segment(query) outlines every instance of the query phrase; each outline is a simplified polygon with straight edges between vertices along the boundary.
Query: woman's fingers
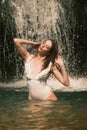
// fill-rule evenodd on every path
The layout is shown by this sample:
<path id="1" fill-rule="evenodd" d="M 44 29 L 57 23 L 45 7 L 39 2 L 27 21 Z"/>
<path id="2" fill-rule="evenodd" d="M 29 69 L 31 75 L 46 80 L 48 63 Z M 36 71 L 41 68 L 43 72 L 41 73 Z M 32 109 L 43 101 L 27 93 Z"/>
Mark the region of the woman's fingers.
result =
<path id="1" fill-rule="evenodd" d="M 60 65 L 63 65 L 64 64 L 63 60 L 59 54 L 58 56 L 55 60 L 56 63 Z"/>

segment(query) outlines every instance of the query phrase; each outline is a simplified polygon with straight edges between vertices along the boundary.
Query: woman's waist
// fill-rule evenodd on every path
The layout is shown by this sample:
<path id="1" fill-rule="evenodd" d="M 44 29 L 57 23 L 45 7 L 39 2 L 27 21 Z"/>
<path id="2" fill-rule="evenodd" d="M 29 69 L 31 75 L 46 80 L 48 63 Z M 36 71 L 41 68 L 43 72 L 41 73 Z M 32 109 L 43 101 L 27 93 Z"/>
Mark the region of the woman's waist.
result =
<path id="1" fill-rule="evenodd" d="M 35 82 L 46 83 L 47 79 L 48 78 L 44 78 L 40 77 L 42 78 L 38 77 L 32 77 L 34 78 L 26 76 L 26 80 L 29 82 Z"/>
<path id="2" fill-rule="evenodd" d="M 33 77 L 30 73 L 26 72 L 28 73 L 25 73 L 25 78 L 28 80 L 38 80 L 42 82 L 46 82 L 49 76 L 49 74 L 44 74 L 38 73 L 34 76 Z"/>
<path id="3" fill-rule="evenodd" d="M 46 81 L 45 80 L 35 79 L 31 79 L 27 78 L 27 82 L 30 84 L 34 84 L 35 85 L 40 84 L 44 84 L 42 85 L 46 84 Z"/>

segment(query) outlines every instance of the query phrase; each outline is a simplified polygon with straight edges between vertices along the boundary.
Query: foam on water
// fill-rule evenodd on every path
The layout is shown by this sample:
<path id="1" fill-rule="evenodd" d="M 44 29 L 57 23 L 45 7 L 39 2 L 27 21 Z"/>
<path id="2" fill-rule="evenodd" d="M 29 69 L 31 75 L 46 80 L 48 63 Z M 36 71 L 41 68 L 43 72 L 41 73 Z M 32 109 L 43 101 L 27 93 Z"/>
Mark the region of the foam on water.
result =
<path id="1" fill-rule="evenodd" d="M 87 79 L 85 78 L 70 78 L 70 85 L 71 86 L 67 87 L 63 85 L 55 79 L 54 78 L 50 78 L 47 82 L 49 86 L 54 90 L 52 91 L 61 91 L 65 92 L 80 91 L 87 91 Z M 22 80 L 9 82 L 3 82 L 5 83 L 0 82 L 0 87 L 11 88 L 24 88 L 22 87 L 27 88 L 27 83 L 25 79 Z"/>

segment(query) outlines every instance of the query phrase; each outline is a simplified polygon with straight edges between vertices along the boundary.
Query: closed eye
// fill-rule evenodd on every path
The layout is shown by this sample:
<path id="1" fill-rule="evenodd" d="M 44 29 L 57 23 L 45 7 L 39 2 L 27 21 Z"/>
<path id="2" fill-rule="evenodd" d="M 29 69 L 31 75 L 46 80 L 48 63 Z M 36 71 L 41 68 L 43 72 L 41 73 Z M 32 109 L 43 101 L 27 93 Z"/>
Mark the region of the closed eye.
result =
<path id="1" fill-rule="evenodd" d="M 49 49 L 51 48 L 47 45 L 44 46 L 48 49 Z"/>

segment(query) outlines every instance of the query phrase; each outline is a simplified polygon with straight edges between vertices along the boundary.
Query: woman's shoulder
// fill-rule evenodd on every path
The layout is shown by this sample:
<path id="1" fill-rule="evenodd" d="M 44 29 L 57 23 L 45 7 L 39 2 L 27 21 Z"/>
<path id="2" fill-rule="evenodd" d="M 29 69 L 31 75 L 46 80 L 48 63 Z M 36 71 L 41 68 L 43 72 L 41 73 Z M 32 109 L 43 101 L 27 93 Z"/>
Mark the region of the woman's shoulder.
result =
<path id="1" fill-rule="evenodd" d="M 29 62 L 34 56 L 33 54 L 32 54 L 28 56 L 25 62 L 25 64 Z"/>

